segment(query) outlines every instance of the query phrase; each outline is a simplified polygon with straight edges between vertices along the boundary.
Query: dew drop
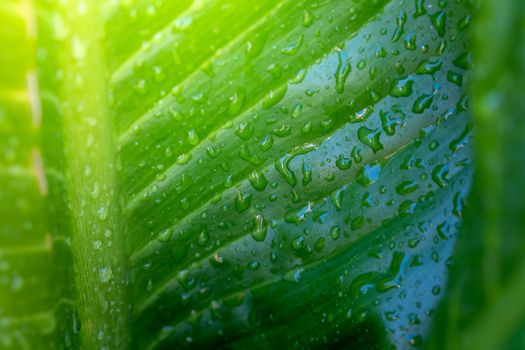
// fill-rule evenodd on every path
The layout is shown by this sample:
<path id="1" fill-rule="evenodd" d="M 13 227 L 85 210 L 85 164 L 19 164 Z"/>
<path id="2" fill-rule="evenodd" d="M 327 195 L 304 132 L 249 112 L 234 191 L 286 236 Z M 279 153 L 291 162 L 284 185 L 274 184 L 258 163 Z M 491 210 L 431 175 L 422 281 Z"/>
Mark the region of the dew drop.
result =
<path id="1" fill-rule="evenodd" d="M 99 281 L 102 283 L 108 283 L 112 278 L 112 271 L 111 267 L 103 267 L 98 270 L 99 276 Z"/>
<path id="2" fill-rule="evenodd" d="M 254 240 L 259 242 L 264 241 L 267 235 L 267 225 L 265 220 L 263 216 L 259 214 L 257 214 L 254 218 L 253 222 L 254 226 L 254 227 L 251 233 L 252 237 Z"/>

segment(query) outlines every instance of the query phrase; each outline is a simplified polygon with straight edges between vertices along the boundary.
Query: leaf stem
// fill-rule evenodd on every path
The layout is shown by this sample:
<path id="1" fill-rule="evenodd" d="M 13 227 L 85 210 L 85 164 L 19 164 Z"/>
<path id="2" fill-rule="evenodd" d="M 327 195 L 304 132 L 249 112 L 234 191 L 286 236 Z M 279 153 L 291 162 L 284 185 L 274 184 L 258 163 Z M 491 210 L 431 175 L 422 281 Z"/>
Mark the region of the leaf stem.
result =
<path id="1" fill-rule="evenodd" d="M 62 102 L 64 145 L 65 160 L 67 164 L 65 177 L 69 207 L 72 218 L 71 246 L 72 250 L 74 279 L 78 294 L 77 305 L 81 323 L 80 334 L 83 349 L 116 349 L 125 347 L 130 341 L 128 324 L 130 309 L 128 294 L 127 270 L 122 239 L 123 230 L 116 178 L 116 152 L 113 129 L 107 102 L 107 74 L 102 43 L 103 33 L 102 17 L 94 2 L 64 1 L 59 10 L 69 33 L 74 33 L 66 38 L 56 38 L 60 45 L 59 65 L 62 69 L 60 92 Z"/>

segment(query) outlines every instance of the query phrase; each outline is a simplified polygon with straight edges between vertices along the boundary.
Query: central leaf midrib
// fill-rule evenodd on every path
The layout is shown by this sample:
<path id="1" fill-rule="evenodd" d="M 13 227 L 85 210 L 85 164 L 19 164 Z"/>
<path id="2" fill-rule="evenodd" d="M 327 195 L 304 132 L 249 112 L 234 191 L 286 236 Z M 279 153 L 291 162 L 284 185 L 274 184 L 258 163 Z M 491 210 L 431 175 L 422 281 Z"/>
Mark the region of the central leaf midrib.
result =
<path id="1" fill-rule="evenodd" d="M 106 77 L 107 71 L 100 39 L 103 37 L 101 9 L 88 6 L 83 14 L 77 11 L 77 0 L 58 6 L 57 16 L 61 16 L 73 35 L 70 40 L 53 39 L 61 47 L 54 63 L 62 72 L 61 84 L 56 92 L 62 102 L 61 109 L 61 131 L 64 141 L 64 156 L 66 165 L 63 169 L 68 207 L 62 209 L 71 217 L 70 238 L 73 263 L 70 279 L 74 283 L 75 295 L 74 301 L 80 320 L 80 343 L 85 349 L 118 348 L 126 347 L 130 340 L 128 322 L 130 313 L 126 275 L 126 263 L 124 247 L 121 241 L 124 223 L 118 201 L 118 192 L 115 167 L 116 153 L 112 123 L 106 100 L 107 92 Z"/>

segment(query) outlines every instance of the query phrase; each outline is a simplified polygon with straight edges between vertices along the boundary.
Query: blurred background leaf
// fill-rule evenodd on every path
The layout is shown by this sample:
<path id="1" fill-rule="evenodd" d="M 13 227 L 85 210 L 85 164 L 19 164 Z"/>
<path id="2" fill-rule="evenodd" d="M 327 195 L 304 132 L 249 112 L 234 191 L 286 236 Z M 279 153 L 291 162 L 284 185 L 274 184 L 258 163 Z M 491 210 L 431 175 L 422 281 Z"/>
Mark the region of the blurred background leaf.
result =
<path id="1" fill-rule="evenodd" d="M 475 144 L 476 166 L 473 190 L 468 202 L 464 224 L 460 237 L 446 297 L 442 301 L 433 329 L 433 334 L 426 347 L 431 349 L 525 349 L 525 102 L 525 2 L 521 0 L 485 0 L 481 2 L 473 33 L 474 45 L 475 76 L 472 86 L 473 109 L 476 128 Z"/>

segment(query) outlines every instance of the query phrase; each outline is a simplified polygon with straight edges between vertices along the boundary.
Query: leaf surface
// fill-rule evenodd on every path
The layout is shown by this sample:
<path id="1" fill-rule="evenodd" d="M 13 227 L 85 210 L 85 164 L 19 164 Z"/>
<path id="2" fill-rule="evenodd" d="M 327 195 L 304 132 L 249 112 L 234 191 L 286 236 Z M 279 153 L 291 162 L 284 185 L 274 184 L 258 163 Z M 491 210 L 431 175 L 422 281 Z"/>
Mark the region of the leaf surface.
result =
<path id="1" fill-rule="evenodd" d="M 34 7 L 13 6 L 35 12 L 39 35 L 32 39 L 20 34 L 35 63 L 16 62 L 10 83 L 29 97 L 12 111 L 2 102 L 4 131 L 18 141 L 4 147 L 20 170 L 38 166 L 18 195 L 16 188 L 2 191 L 2 206 L 12 197 L 28 201 L 28 234 L 49 243 L 45 255 L 53 268 L 18 270 L 6 261 L 5 276 L 19 275 L 25 282 L 42 275 L 39 289 L 50 310 L 42 328 L 28 328 L 32 321 L 15 322 L 15 314 L 36 315 L 34 306 L 10 302 L 33 290 L 28 282 L 15 289 L 7 287 L 0 311 L 9 328 L 0 329 L 0 340 L 10 348 L 43 346 L 42 336 L 55 347 L 118 348 L 246 348 L 291 347 L 318 348 L 365 344 L 370 347 L 419 345 L 425 337 L 446 279 L 446 265 L 452 252 L 472 174 L 468 98 L 462 86 L 468 82 L 469 46 L 465 25 L 471 10 L 463 1 L 259 1 L 248 6 L 244 0 L 67 2 L 41 1 Z M 25 235 L 21 209 L 1 208 L 2 217 L 13 217 L 13 228 L 5 235 L 6 247 L 15 246 Z M 31 103 L 39 103 L 42 120 L 37 127 L 15 130 L 8 127 L 20 118 L 32 119 Z M 38 74 L 38 88 L 20 82 L 33 68 Z M 17 11 L 6 10 L 0 17 L 23 21 Z M 46 192 L 38 188 L 45 171 Z M 21 255 L 36 264 L 29 251 Z M 13 167 L 6 155 L 3 167 Z M 2 90 L 1 99 L 11 96 Z"/>

